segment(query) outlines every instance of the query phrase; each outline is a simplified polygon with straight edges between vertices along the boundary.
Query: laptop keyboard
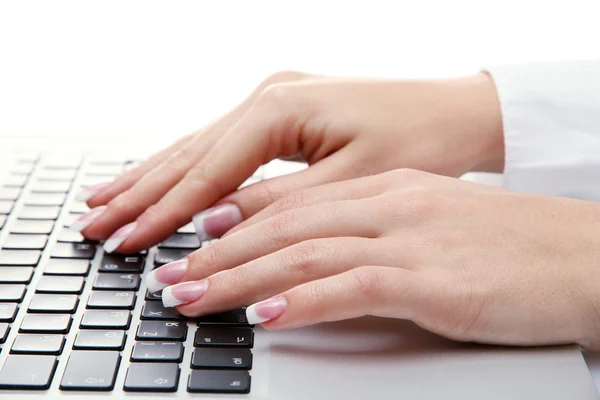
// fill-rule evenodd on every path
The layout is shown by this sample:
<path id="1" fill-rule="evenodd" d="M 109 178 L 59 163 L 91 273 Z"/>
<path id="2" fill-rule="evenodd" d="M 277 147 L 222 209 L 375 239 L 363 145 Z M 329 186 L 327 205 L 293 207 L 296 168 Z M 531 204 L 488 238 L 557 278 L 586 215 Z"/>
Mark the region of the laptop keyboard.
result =
<path id="1" fill-rule="evenodd" d="M 77 232 L 69 230 L 68 226 L 89 208 L 73 198 L 89 185 L 113 179 L 133 163 L 127 160 L 107 160 L 90 156 L 58 158 L 46 155 L 28 155 L 16 162 L 0 190 L 0 390 L 43 391 L 52 387 L 64 391 L 190 392 L 217 393 L 250 393 L 254 328 L 247 324 L 244 308 L 191 320 L 179 314 L 174 308 L 163 308 L 160 295 L 146 292 L 143 273 L 181 258 L 208 243 L 199 243 L 190 223 L 156 247 L 140 253 L 124 255 L 104 253 L 100 243 L 86 240 Z M 258 172 L 251 180 L 261 179 Z"/>

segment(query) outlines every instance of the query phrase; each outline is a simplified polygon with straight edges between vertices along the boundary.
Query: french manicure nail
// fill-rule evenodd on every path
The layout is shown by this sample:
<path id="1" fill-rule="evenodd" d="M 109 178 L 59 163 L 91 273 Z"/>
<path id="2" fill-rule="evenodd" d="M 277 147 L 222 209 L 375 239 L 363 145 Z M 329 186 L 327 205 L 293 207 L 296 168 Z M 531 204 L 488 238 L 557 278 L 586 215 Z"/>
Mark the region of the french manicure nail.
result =
<path id="1" fill-rule="evenodd" d="M 202 242 L 220 237 L 233 227 L 241 222 L 243 218 L 240 210 L 235 204 L 224 204 L 204 210 L 193 217 L 193 221 L 198 239 Z"/>
<path id="2" fill-rule="evenodd" d="M 246 315 L 248 323 L 252 325 L 261 323 L 272 320 L 280 316 L 287 308 L 287 301 L 283 296 L 278 296 L 249 306 L 246 310 Z"/>
<path id="3" fill-rule="evenodd" d="M 162 300 L 164 307 L 174 307 L 179 305 L 193 302 L 199 300 L 208 288 L 208 280 L 204 279 L 205 280 L 198 281 L 186 282 L 166 287 L 162 292 Z"/>
<path id="4" fill-rule="evenodd" d="M 78 201 L 80 201 L 84 202 L 98 194 L 106 188 L 112 183 L 108 182 L 104 182 L 102 183 L 98 183 L 88 187 L 84 190 L 77 194 L 78 195 L 74 198 Z"/>
<path id="5" fill-rule="evenodd" d="M 188 265 L 187 259 L 183 259 L 165 265 L 150 272 L 146 278 L 146 285 L 148 290 L 152 293 L 158 292 L 169 286 L 180 282 L 186 272 Z"/>
<path id="6" fill-rule="evenodd" d="M 133 222 L 122 227 L 115 232 L 105 241 L 103 248 L 107 253 L 111 253 L 117 249 L 125 239 L 131 235 L 135 228 L 137 223 Z"/>
<path id="7" fill-rule="evenodd" d="M 79 232 L 83 230 L 87 227 L 97 219 L 99 218 L 106 208 L 106 206 L 100 206 L 92 209 L 85 214 L 80 217 L 69 226 L 70 229 L 74 231 Z"/>

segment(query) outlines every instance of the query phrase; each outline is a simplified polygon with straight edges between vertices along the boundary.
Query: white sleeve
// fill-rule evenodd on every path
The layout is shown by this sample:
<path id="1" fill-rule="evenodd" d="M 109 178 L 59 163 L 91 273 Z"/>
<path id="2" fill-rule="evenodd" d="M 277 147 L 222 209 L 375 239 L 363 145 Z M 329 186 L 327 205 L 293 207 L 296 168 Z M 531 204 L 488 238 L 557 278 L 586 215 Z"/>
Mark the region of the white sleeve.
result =
<path id="1" fill-rule="evenodd" d="M 494 67 L 487 69 L 495 82 L 500 100 L 505 141 L 505 167 L 502 186 L 511 190 L 538 193 L 600 201 L 600 60 L 588 61 L 531 64 L 519 66 Z"/>

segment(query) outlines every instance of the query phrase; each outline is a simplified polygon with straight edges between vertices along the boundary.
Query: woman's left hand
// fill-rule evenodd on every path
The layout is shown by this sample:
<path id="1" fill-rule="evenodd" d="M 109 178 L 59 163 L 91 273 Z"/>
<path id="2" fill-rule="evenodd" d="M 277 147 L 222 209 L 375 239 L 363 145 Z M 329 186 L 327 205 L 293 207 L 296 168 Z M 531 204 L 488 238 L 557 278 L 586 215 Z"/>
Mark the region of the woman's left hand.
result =
<path id="1" fill-rule="evenodd" d="M 600 283 L 600 205 L 576 200 L 513 193 L 500 189 L 411 170 L 397 170 L 388 173 L 317 187 L 294 193 L 276 202 L 242 223 L 220 240 L 182 260 L 157 269 L 148 276 L 149 287 L 155 290 L 164 288 L 163 301 L 188 316 L 203 315 L 258 302 L 246 310 L 251 322 L 263 322 L 268 329 L 289 329 L 317 323 L 370 315 L 408 319 L 433 332 L 455 340 L 514 345 L 535 345 L 574 342 L 591 349 L 600 348 L 598 302 Z"/>

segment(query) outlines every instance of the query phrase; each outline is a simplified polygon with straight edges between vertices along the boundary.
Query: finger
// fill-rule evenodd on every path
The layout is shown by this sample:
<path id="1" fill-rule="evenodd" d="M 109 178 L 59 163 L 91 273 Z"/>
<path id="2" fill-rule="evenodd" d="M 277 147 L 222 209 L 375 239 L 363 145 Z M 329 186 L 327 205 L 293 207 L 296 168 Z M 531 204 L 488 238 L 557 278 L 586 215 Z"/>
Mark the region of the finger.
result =
<path id="1" fill-rule="evenodd" d="M 183 315 L 196 316 L 242 307 L 267 298 L 309 281 L 341 273 L 356 267 L 370 263 L 386 265 L 393 264 L 393 252 L 382 251 L 380 239 L 372 239 L 349 237 L 310 240 L 303 242 L 249 262 L 238 267 L 217 273 L 207 278 L 209 282 L 205 293 L 194 292 L 188 288 L 198 285 L 198 281 L 181 283 L 165 288 L 162 293 L 163 303 L 169 307 L 183 305 L 178 308 Z"/>
<path id="2" fill-rule="evenodd" d="M 323 322 L 343 320 L 368 315 L 412 320 L 432 294 L 417 273 L 405 269 L 377 266 L 357 267 L 341 274 L 305 283 L 279 295 L 248 307 L 246 311 L 248 322 L 252 324 L 263 323 L 267 329 L 291 329 Z"/>

